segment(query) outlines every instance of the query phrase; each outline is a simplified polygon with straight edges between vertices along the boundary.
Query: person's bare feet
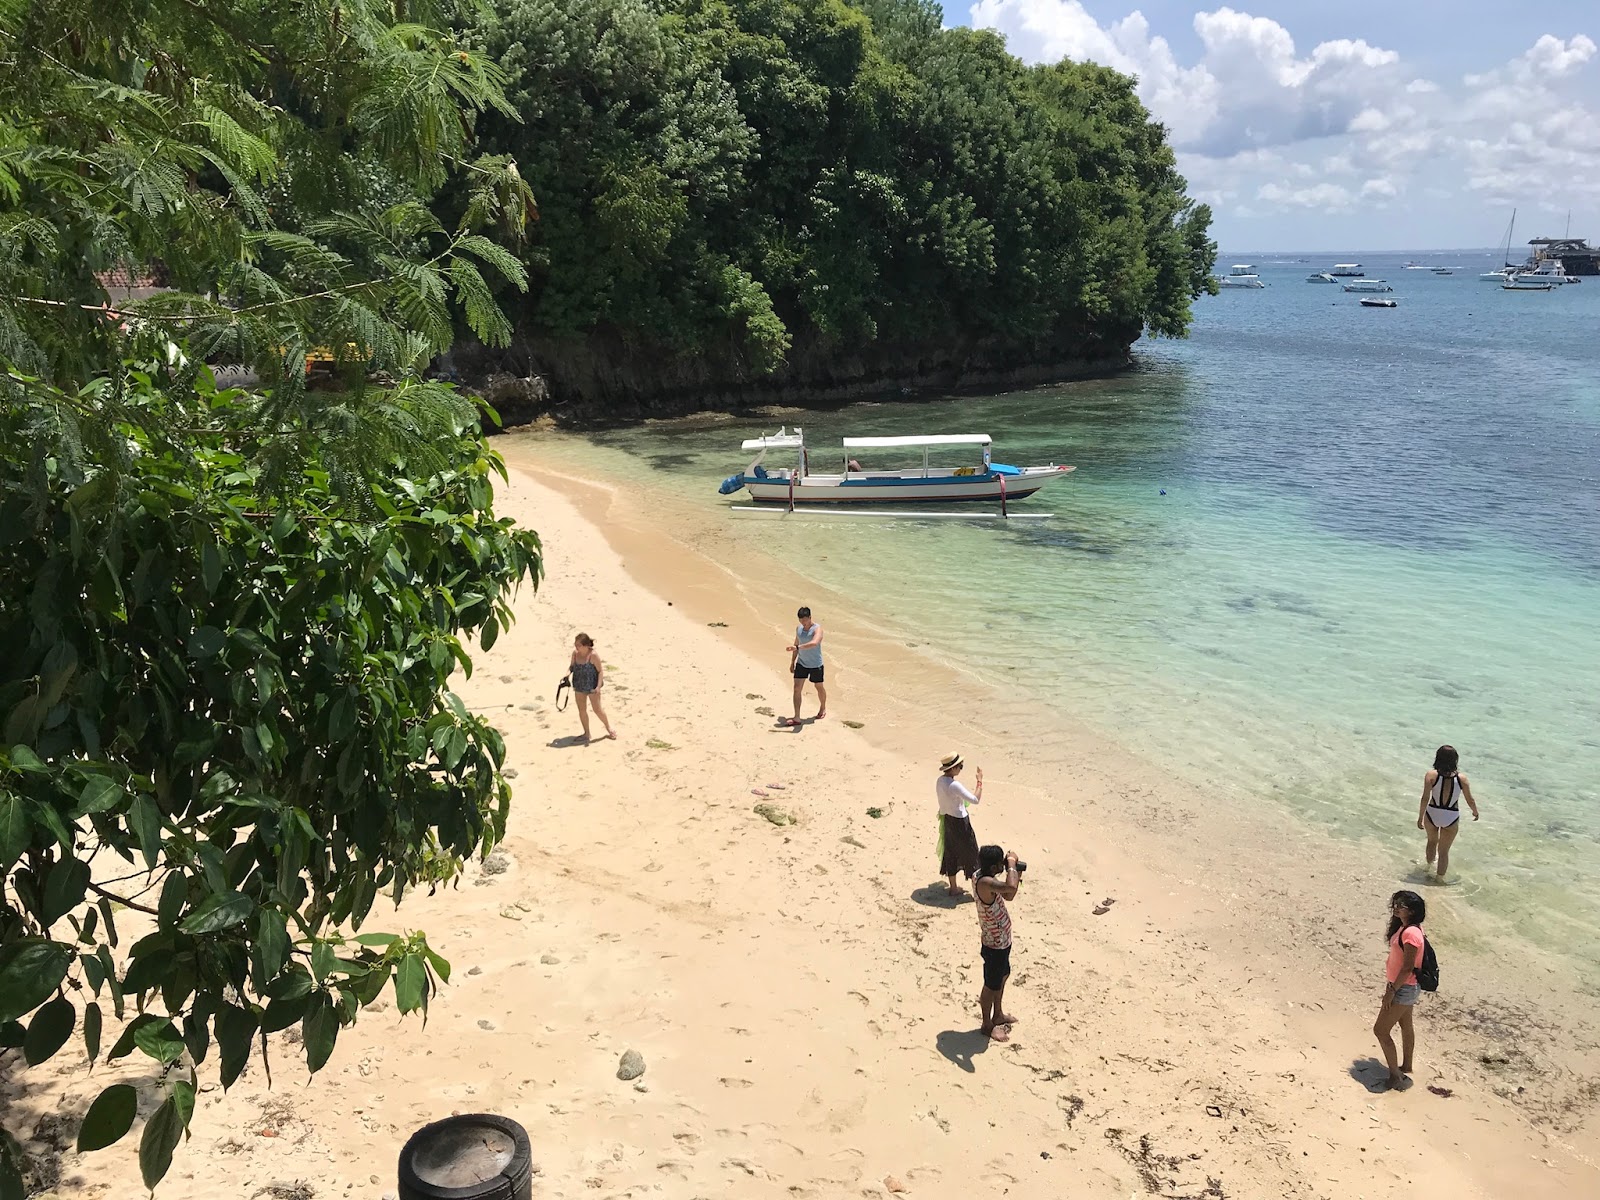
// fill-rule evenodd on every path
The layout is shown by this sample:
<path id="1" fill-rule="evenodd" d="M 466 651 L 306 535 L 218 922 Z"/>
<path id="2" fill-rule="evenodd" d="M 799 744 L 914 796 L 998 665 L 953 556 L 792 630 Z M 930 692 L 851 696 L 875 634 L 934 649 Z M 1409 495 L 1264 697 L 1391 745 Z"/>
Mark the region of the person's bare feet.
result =
<path id="1" fill-rule="evenodd" d="M 1411 1076 L 1413 1073 L 1413 1067 L 1411 1063 L 1407 1062 L 1401 1064 L 1399 1069 L 1402 1075 L 1407 1076 Z"/>
<path id="2" fill-rule="evenodd" d="M 606 736 L 606 740 L 614 740 L 618 737 L 615 731 L 608 730 Z"/>
<path id="3" fill-rule="evenodd" d="M 965 890 L 959 887 L 947 887 L 947 895 L 951 897 L 962 897 L 968 894 Z"/>
<path id="4" fill-rule="evenodd" d="M 1409 1087 L 1411 1081 L 1402 1074 L 1391 1074 L 1386 1081 L 1386 1090 L 1392 1090 L 1399 1091 L 1404 1090 Z"/>
<path id="5" fill-rule="evenodd" d="M 1017 1023 L 1016 1018 L 1007 1014 L 997 1014 L 994 1019 L 995 1025 L 1008 1027 Z"/>
<path id="6" fill-rule="evenodd" d="M 1009 1029 L 1004 1025 L 999 1024 L 982 1030 L 992 1041 L 1006 1043 L 1009 1039 Z"/>
<path id="7" fill-rule="evenodd" d="M 827 713 L 825 709 L 821 709 L 823 710 L 819 710 L 814 719 L 818 720 L 826 718 Z"/>

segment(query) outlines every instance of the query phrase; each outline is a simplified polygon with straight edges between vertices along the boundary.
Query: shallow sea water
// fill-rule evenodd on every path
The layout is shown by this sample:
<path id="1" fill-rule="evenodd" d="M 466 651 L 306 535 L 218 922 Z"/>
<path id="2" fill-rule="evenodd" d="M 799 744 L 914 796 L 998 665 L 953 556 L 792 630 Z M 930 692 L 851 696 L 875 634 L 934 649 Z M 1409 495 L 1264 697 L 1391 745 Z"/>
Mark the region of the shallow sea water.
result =
<path id="1" fill-rule="evenodd" d="M 686 420 L 597 435 L 579 452 L 596 472 L 631 474 L 675 500 L 704 506 L 732 548 L 775 555 L 830 588 L 857 597 L 869 617 L 948 662 L 1013 688 L 1016 720 L 1045 731 L 1054 705 L 1141 757 L 1240 803 L 1273 805 L 1343 836 L 1377 838 L 1403 877 L 1422 844 L 1414 825 L 1421 778 L 1439 742 L 1456 744 L 1485 816 L 1456 842 L 1452 896 L 1503 920 L 1513 932 L 1594 971 L 1600 948 L 1600 277 L 1548 294 L 1512 294 L 1477 279 L 1499 256 L 1456 252 L 1421 259 L 1461 269 L 1453 277 L 1403 269 L 1400 255 L 1257 257 L 1266 288 L 1200 300 L 1189 340 L 1139 344 L 1137 369 L 1114 379 L 994 396 L 859 405 L 803 417 L 814 459 L 844 435 L 991 432 L 1000 462 L 1074 462 L 1076 473 L 1026 503 L 1051 521 L 904 521 L 726 515 L 715 485 L 746 463 L 737 442 L 764 431 L 758 421 Z M 1365 309 L 1337 286 L 1304 283 L 1306 273 L 1355 257 L 1395 286 L 1396 310 Z"/>

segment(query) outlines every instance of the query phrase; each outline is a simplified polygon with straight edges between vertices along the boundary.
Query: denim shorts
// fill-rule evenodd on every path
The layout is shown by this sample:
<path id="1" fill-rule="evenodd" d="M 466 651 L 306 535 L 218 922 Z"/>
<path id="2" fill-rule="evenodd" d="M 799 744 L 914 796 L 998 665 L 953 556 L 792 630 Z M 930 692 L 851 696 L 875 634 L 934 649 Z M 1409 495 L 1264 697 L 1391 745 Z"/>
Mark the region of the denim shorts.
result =
<path id="1" fill-rule="evenodd" d="M 1397 986 L 1392 998 L 1392 1003 L 1397 1005 L 1414 1006 L 1417 1002 L 1420 990 L 1419 985 L 1415 984 Z"/>

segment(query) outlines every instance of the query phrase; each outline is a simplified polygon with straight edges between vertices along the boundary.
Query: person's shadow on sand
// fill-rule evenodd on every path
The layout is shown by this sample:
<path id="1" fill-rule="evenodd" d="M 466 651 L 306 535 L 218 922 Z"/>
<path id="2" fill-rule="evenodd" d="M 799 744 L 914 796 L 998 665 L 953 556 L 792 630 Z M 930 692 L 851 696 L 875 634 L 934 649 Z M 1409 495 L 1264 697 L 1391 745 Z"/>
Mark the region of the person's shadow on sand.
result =
<path id="1" fill-rule="evenodd" d="M 991 1040 L 980 1028 L 966 1031 L 945 1030 L 937 1035 L 936 1046 L 944 1057 L 968 1073 L 975 1073 L 974 1057 L 985 1052 L 989 1047 Z"/>
<path id="2" fill-rule="evenodd" d="M 553 739 L 547 744 L 553 748 L 568 748 L 586 745 L 589 739 L 581 734 L 574 734 Z"/>
<path id="3" fill-rule="evenodd" d="M 1371 1093 L 1377 1094 L 1390 1090 L 1388 1083 L 1389 1071 L 1386 1063 L 1373 1057 L 1367 1057 L 1354 1060 L 1348 1071 L 1349 1075 Z M 1410 1087 L 1409 1080 L 1406 1086 Z"/>
<path id="4" fill-rule="evenodd" d="M 947 909 L 952 909 L 973 901 L 969 892 L 955 897 L 948 895 L 947 885 L 942 882 L 916 889 L 909 895 L 913 901 L 924 906 Z"/>

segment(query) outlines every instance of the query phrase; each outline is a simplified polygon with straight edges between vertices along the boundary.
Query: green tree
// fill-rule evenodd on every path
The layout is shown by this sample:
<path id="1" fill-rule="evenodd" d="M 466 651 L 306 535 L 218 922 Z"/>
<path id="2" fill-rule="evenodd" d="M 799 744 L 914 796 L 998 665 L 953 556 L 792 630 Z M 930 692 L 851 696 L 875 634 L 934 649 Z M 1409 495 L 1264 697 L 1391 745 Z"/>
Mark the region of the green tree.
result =
<path id="1" fill-rule="evenodd" d="M 140 1171 L 153 1187 L 190 1124 L 199 1065 L 214 1062 L 227 1086 L 276 1031 L 299 1024 L 309 1071 L 325 1064 L 341 1029 L 389 986 L 401 1012 L 421 1011 L 448 967 L 421 935 L 360 932 L 377 898 L 448 880 L 503 834 L 509 797 L 500 736 L 448 690 L 453 671 L 470 672 L 469 640 L 488 648 L 510 617 L 510 592 L 541 572 L 538 538 L 494 514 L 492 478 L 504 468 L 482 441 L 478 406 L 414 372 L 452 340 L 456 319 L 490 342 L 510 333 L 488 280 L 519 288 L 526 274 L 511 252 L 535 210 L 512 159 L 476 153 L 474 123 L 488 109 L 507 111 L 496 67 L 422 23 L 441 15 L 427 4 L 318 0 L 297 4 L 0 0 L 0 631 L 9 650 L 0 670 L 0 1055 L 36 1066 L 78 1038 L 91 1059 L 141 1053 L 163 1065 L 160 1103 L 140 1134 Z M 78 1146 L 99 1149 L 129 1132 L 138 1106 L 129 1087 L 105 1089 L 84 1118 Z M 173 291 L 108 305 L 105 271 L 163 269 Z M 301 361 L 314 346 L 333 347 L 344 378 L 339 393 L 306 392 Z M 205 359 L 252 364 L 269 386 L 262 394 L 217 390 Z M 0 1200 L 21 1194 L 19 1145 L 0 1128 Z M 455 213 L 448 225 L 434 214 L 446 187 Z M 369 384 L 374 367 L 399 382 Z"/>

